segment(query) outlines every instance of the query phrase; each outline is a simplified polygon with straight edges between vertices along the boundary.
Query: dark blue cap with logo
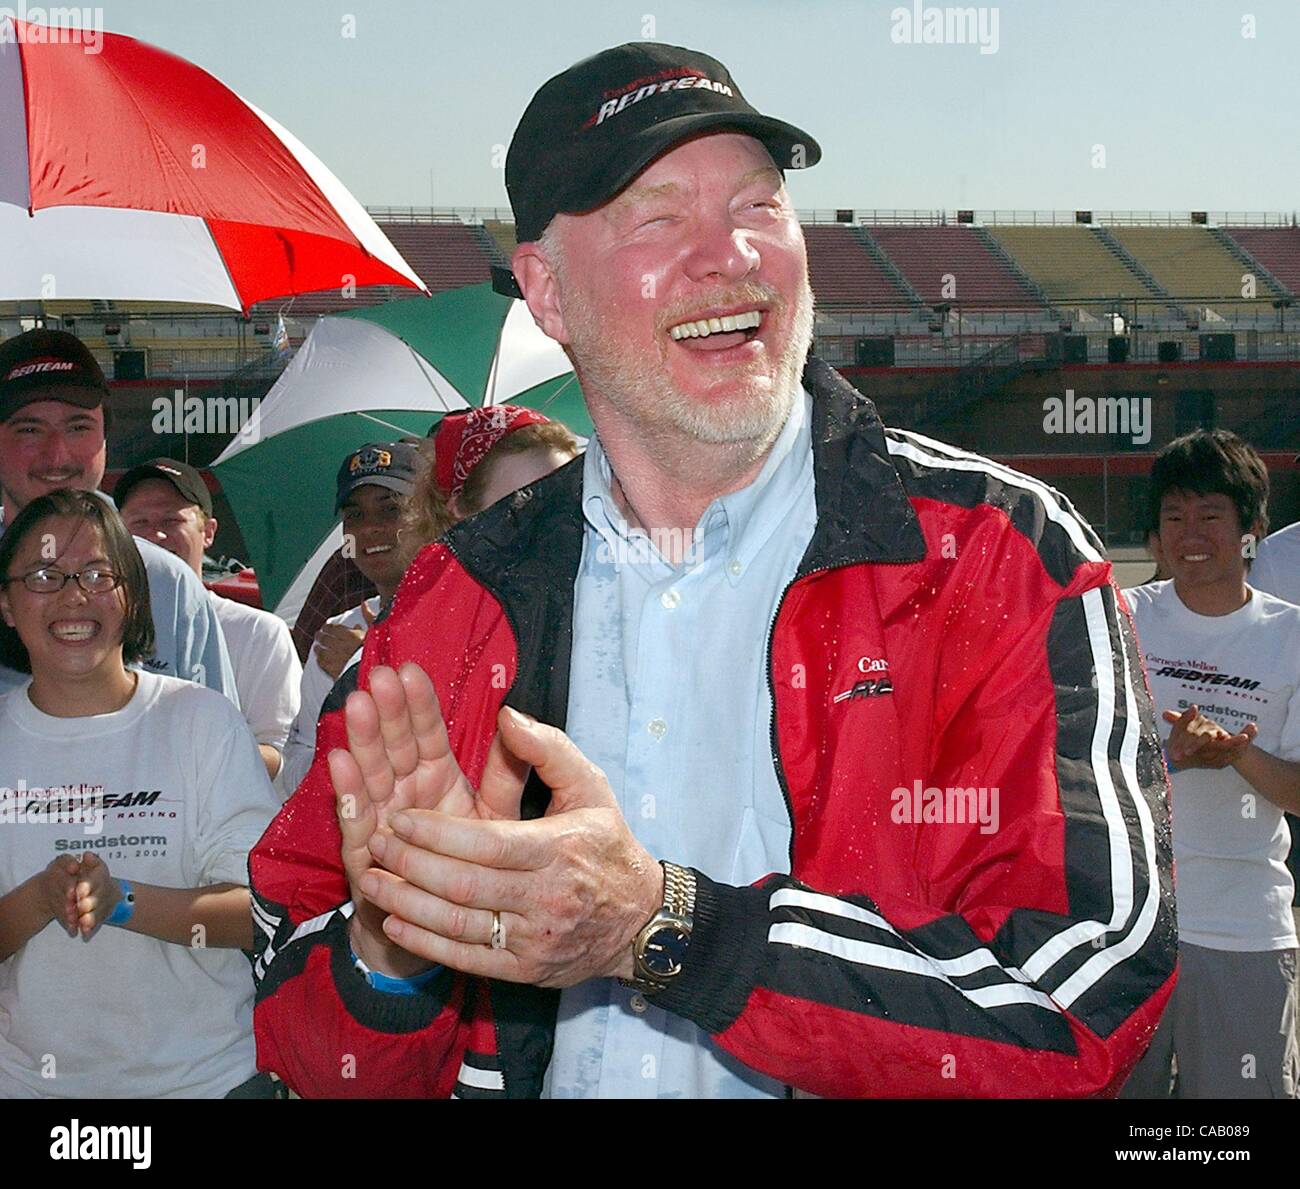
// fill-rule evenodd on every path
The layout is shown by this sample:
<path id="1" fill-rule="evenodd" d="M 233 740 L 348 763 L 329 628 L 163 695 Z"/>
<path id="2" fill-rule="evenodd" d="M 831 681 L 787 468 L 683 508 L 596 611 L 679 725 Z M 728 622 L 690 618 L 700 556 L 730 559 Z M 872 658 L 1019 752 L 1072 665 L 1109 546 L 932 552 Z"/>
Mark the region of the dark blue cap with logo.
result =
<path id="1" fill-rule="evenodd" d="M 418 473 L 420 455 L 415 446 L 404 442 L 369 443 L 352 452 L 345 458 L 338 471 L 335 511 L 339 512 L 350 493 L 359 487 L 369 484 L 384 487 L 407 496 L 413 491 Z"/>

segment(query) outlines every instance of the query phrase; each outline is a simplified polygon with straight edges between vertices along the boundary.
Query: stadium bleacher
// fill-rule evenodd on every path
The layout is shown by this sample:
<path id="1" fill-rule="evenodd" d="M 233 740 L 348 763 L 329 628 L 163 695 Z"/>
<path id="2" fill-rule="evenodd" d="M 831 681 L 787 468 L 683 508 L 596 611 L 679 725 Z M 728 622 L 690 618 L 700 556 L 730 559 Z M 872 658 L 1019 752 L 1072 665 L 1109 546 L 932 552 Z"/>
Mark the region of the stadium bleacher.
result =
<path id="1" fill-rule="evenodd" d="M 1289 292 L 1288 297 L 1300 293 L 1300 226 L 1278 227 L 1225 227 L 1223 232 L 1239 245 L 1270 272 Z"/>
<path id="2" fill-rule="evenodd" d="M 865 306 L 904 307 L 912 304 L 909 297 L 871 256 L 849 226 L 834 224 L 809 224 L 804 227 L 811 283 L 820 309 L 831 310 Z"/>
<path id="3" fill-rule="evenodd" d="M 988 232 L 1037 283 L 1055 304 L 1086 306 L 1104 304 L 1111 299 L 1159 298 L 1157 291 L 1129 267 L 1090 228 L 1082 226 L 995 226 L 988 227 Z M 1140 307 L 1144 313 L 1166 309 L 1161 300 L 1158 305 Z"/>
<path id="4" fill-rule="evenodd" d="M 491 238 L 505 261 L 510 259 L 517 245 L 514 224 L 502 220 L 485 218 L 483 224 L 484 230 Z"/>
<path id="5" fill-rule="evenodd" d="M 1151 329 L 1174 334 L 1195 331 L 1203 318 L 1217 328 L 1285 332 L 1285 311 L 1275 309 L 1300 291 L 1300 229 L 1277 215 L 1223 218 L 1224 226 L 1189 226 L 1188 214 L 1121 212 L 1086 226 L 1075 223 L 1073 212 L 977 212 L 960 221 L 940 211 L 848 211 L 802 213 L 810 273 L 824 335 L 891 334 L 933 344 L 935 335 L 1047 334 L 1072 323 L 1077 332 L 1102 333 L 1106 317 L 1118 311 Z M 65 320 L 97 351 L 146 348 L 159 368 L 181 366 L 199 353 L 238 343 L 241 360 L 269 345 L 277 314 L 285 313 L 292 341 L 301 341 L 316 315 L 357 309 L 413 294 L 409 288 L 371 287 L 347 293 L 335 289 L 262 303 L 250 312 L 259 335 L 235 316 L 208 308 L 145 302 L 59 301 L 22 303 L 21 315 Z M 515 246 L 514 225 L 500 208 L 382 208 L 371 208 L 377 223 L 433 293 L 489 280 L 491 264 L 507 262 Z M 1255 300 L 1242 299 L 1242 275 L 1249 270 L 1257 273 Z M 5 333 L 18 326 L 20 306 L 0 307 Z M 950 329 L 934 306 L 950 306 Z M 107 335 L 104 328 L 117 324 L 122 333 Z"/>
<path id="6" fill-rule="evenodd" d="M 1181 299 L 1195 298 L 1206 299 L 1216 298 L 1247 299 L 1250 295 L 1242 292 L 1244 267 L 1206 227 L 1162 227 L 1116 226 L 1108 229 L 1110 234 L 1137 259 L 1165 290 Z M 1264 277 L 1257 277 L 1255 292 L 1260 300 L 1271 299 L 1278 295 Z"/>
<path id="7" fill-rule="evenodd" d="M 934 304 L 954 301 L 1009 309 L 1037 307 L 1040 302 L 987 246 L 971 227 L 958 225 L 886 226 L 869 226 L 869 232 L 926 303 Z"/>

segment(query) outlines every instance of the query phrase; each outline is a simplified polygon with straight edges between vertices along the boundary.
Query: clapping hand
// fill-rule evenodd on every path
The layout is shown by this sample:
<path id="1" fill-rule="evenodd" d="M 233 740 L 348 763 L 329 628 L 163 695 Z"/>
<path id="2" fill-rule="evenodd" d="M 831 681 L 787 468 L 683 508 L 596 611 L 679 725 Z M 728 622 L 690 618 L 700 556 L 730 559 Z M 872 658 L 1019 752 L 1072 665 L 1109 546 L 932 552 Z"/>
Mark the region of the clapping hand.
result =
<path id="1" fill-rule="evenodd" d="M 40 881 L 44 904 L 53 919 L 71 936 L 76 936 L 78 931 L 76 885 L 80 867 L 78 860 L 70 855 L 60 855 L 50 862 L 41 874 Z"/>
<path id="2" fill-rule="evenodd" d="M 330 763 L 344 828 L 344 862 L 360 917 L 364 903 L 369 919 L 354 928 L 354 939 L 366 945 L 376 924 L 389 947 L 383 972 L 410 975 L 435 963 L 476 975 L 550 986 L 569 986 L 590 977 L 631 974 L 630 941 L 663 901 L 662 869 L 630 833 L 606 779 L 563 732 L 502 707 L 479 789 L 473 790 L 454 759 L 433 686 L 420 668 L 407 664 L 398 675 L 380 667 L 371 672 L 370 693 L 352 694 L 346 707 L 349 750 L 331 752 Z M 530 766 L 552 791 L 551 805 L 543 820 L 518 821 L 520 798 Z M 362 807 L 352 820 L 343 822 L 343 797 Z"/>
<path id="3" fill-rule="evenodd" d="M 348 748 L 331 751 L 329 762 L 343 842 L 341 855 L 355 907 L 352 931 L 353 948 L 365 962 L 387 974 L 409 977 L 430 965 L 395 946 L 382 928 L 385 911 L 374 904 L 359 885 L 374 863 L 370 845 L 376 834 L 391 833 L 389 818 L 400 810 L 420 809 L 452 816 L 482 818 L 518 817 L 520 795 L 527 768 L 507 753 L 498 738 L 492 742 L 479 791 L 470 786 L 453 754 L 431 681 L 420 667 L 408 662 L 397 671 L 381 665 L 370 671 L 369 691 L 355 691 L 347 700 L 345 711 Z"/>
<path id="4" fill-rule="evenodd" d="M 95 853 L 86 853 L 82 857 L 75 884 L 75 903 L 76 925 L 83 938 L 88 938 L 114 910 L 121 898 L 121 888 L 117 881 L 111 877 L 107 866 Z"/>
<path id="5" fill-rule="evenodd" d="M 1174 769 L 1223 769 L 1238 760 L 1256 736 L 1258 728 L 1255 723 L 1248 723 L 1238 734 L 1232 734 L 1200 712 L 1196 705 L 1191 705 L 1181 713 L 1171 710 L 1163 711 L 1163 719 L 1173 725 L 1166 746 L 1170 762 Z"/>

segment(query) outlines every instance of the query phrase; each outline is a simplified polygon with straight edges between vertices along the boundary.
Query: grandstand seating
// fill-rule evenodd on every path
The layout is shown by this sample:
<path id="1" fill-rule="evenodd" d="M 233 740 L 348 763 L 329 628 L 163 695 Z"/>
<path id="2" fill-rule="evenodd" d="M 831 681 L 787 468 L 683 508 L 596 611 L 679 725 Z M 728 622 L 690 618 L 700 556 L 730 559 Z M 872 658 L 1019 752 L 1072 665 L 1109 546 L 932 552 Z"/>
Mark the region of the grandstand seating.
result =
<path id="1" fill-rule="evenodd" d="M 903 307 L 911 305 L 908 296 L 867 252 L 850 227 L 837 224 L 811 224 L 804 227 L 811 282 L 820 310 L 830 310 L 868 306 Z"/>
<path id="2" fill-rule="evenodd" d="M 1219 227 L 1188 226 L 1185 216 L 1158 218 L 1137 226 L 1128 218 L 1080 227 L 1066 218 L 1032 224 L 961 225 L 928 211 L 881 213 L 879 223 L 805 222 L 811 282 L 824 320 L 820 334 L 848 339 L 865 334 L 924 335 L 944 331 L 929 307 L 949 302 L 960 308 L 965 335 L 1034 333 L 1071 323 L 1076 331 L 1100 333 L 1106 313 L 1137 314 L 1150 328 L 1171 333 L 1197 329 L 1202 320 L 1235 330 L 1282 329 L 1285 320 L 1270 308 L 1275 299 L 1300 292 L 1300 227 L 1274 224 Z M 238 315 L 203 307 L 132 301 L 35 300 L 0 305 L 0 333 L 12 333 L 34 314 L 71 320 L 77 334 L 107 357 L 122 346 L 151 352 L 151 370 L 187 367 L 228 349 L 243 354 L 269 346 L 269 337 L 241 324 Z M 375 208 L 373 217 L 433 293 L 489 279 L 490 264 L 508 261 L 515 247 L 515 226 L 494 209 L 450 210 Z M 300 341 L 315 315 L 362 308 L 414 294 L 408 287 L 375 286 L 345 297 L 336 289 L 260 303 L 251 312 L 254 322 L 271 331 L 283 310 L 293 341 Z M 1258 277 L 1257 300 L 1242 300 L 1241 275 L 1254 268 Z M 122 336 L 103 334 L 109 324 L 120 324 Z M 955 291 L 944 292 L 947 273 L 955 279 Z"/>
<path id="3" fill-rule="evenodd" d="M 926 303 L 957 302 L 991 307 L 1014 308 L 1037 307 L 1040 302 L 969 227 L 949 225 L 905 226 L 869 226 L 868 231 Z M 953 278 L 953 285 L 945 285 L 945 275 Z"/>
<path id="4" fill-rule="evenodd" d="M 517 245 L 514 223 L 485 219 L 483 225 L 484 230 L 491 238 L 501 252 L 506 262 L 510 259 Z"/>
<path id="5" fill-rule="evenodd" d="M 432 292 L 488 281 L 490 277 L 490 258 L 472 229 L 458 220 L 444 223 L 382 223 L 381 228 L 416 273 Z"/>
<path id="6" fill-rule="evenodd" d="M 1110 226 L 1107 231 L 1175 298 L 1241 298 L 1243 266 L 1206 227 L 1190 227 Z M 1260 299 L 1270 299 L 1277 295 L 1261 276 L 1256 291 Z"/>
<path id="7" fill-rule="evenodd" d="M 488 281 L 493 260 L 491 248 L 481 227 L 467 225 L 455 219 L 444 221 L 379 222 L 379 226 L 431 293 Z M 299 296 L 292 300 L 292 312 L 297 318 L 364 308 L 398 298 L 415 296 L 415 290 L 396 286 L 359 287 L 353 297 L 344 297 L 339 288 Z M 254 307 L 254 317 L 274 316 L 284 302 L 267 303 Z"/>
<path id="8" fill-rule="evenodd" d="M 1228 227 L 1223 229 L 1227 235 L 1251 255 L 1293 294 L 1300 293 L 1300 227 Z"/>
<path id="9" fill-rule="evenodd" d="M 1160 295 L 1086 226 L 991 226 L 986 230 L 1042 289 L 1053 302 L 1063 305 L 1094 305 L 1118 298 L 1131 299 L 1147 297 L 1158 299 Z M 1149 308 L 1165 309 L 1165 303 L 1161 301 Z"/>

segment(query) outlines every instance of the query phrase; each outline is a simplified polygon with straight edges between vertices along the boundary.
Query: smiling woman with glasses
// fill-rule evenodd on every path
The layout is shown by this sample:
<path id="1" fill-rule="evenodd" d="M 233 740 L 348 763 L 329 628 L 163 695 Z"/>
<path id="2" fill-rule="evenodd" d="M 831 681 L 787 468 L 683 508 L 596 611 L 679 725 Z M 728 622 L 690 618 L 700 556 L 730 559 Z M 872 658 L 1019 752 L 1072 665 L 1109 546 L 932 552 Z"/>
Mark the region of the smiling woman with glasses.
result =
<path id="1" fill-rule="evenodd" d="M 154 634 L 145 567 L 129 533 L 110 503 L 90 493 L 63 489 L 29 502 L 0 540 L 0 663 L 33 676 L 33 704 L 73 702 L 93 707 L 92 714 L 119 708 L 135 688 L 134 677 L 116 670 L 145 661 L 153 652 Z M 83 632 L 96 643 L 74 654 L 51 646 L 48 636 L 66 644 Z M 79 628 L 67 611 L 87 611 Z M 30 648 L 51 665 L 35 665 Z M 114 662 L 114 648 L 121 644 L 121 661 Z M 38 630 L 37 619 L 50 619 L 50 625 Z M 67 589 L 68 579 L 74 579 L 75 597 Z"/>
<path id="2" fill-rule="evenodd" d="M 276 803 L 251 733 L 233 703 L 200 685 L 149 671 L 154 639 L 147 574 L 135 544 L 111 503 L 92 493 L 62 489 L 29 502 L 0 540 L 0 661 L 31 675 L 29 683 L 0 697 L 0 1097 L 210 1097 L 251 1092 L 255 1065 L 251 1026 L 252 984 L 240 950 L 252 945 L 251 907 L 246 882 L 247 853 L 271 817 Z"/>
<path id="3" fill-rule="evenodd" d="M 95 566 L 86 568 L 76 573 L 64 573 L 56 568 L 48 567 L 35 570 L 21 576 L 2 580 L 7 583 L 21 581 L 30 592 L 41 594 L 58 593 L 68 581 L 75 581 L 86 594 L 103 594 L 116 589 L 122 582 L 121 577 L 108 569 Z"/>

